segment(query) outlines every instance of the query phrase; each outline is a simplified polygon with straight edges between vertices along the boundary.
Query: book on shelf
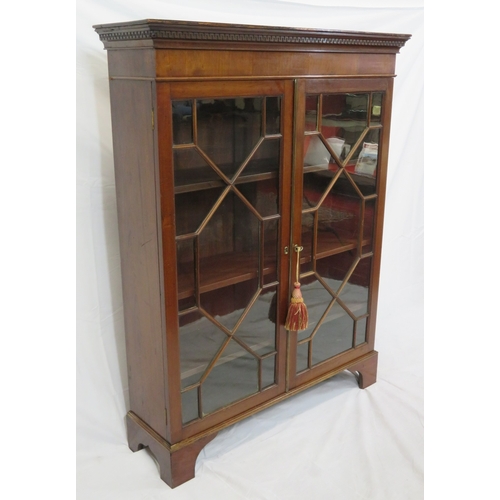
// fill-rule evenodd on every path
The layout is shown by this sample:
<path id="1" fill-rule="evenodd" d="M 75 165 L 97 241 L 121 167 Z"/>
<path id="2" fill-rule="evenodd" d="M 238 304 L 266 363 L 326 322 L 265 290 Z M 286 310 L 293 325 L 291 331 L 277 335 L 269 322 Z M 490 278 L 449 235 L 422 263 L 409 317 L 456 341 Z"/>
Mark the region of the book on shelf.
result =
<path id="1" fill-rule="evenodd" d="M 376 171 L 378 152 L 378 143 L 370 143 L 364 142 L 356 164 L 355 169 L 355 173 L 365 175 L 374 176 Z"/>

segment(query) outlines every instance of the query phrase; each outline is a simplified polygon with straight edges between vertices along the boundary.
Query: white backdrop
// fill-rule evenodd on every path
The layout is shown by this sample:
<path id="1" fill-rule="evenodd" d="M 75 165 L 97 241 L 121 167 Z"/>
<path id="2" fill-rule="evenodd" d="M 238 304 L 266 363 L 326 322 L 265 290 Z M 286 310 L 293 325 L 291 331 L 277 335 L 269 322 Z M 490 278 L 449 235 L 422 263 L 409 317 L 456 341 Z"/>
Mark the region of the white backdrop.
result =
<path id="1" fill-rule="evenodd" d="M 423 0 L 361 0 L 357 1 L 299 0 L 204 0 L 78 0 L 77 11 L 77 346 L 77 495 L 79 500 L 212 499 L 416 500 L 423 497 Z M 145 449 L 133 454 L 127 447 L 124 418 L 128 403 L 120 269 L 106 52 L 91 25 L 148 18 L 172 19 L 403 33 L 413 34 L 397 58 L 384 237 L 376 347 L 379 352 L 379 382 L 362 392 L 351 375 L 343 374 L 219 433 L 197 458 L 196 478 L 172 491 L 160 480 L 156 464 Z"/>

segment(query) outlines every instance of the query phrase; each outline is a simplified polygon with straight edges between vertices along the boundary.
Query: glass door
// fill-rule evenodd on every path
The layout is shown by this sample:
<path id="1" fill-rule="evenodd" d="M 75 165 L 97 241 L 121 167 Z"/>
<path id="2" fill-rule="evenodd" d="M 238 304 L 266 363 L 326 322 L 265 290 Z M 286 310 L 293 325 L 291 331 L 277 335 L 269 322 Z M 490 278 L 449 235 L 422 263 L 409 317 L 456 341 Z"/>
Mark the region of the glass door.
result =
<path id="1" fill-rule="evenodd" d="M 300 256 L 300 278 L 302 294 L 309 311 L 309 322 L 307 330 L 291 333 L 291 349 L 290 380 L 293 387 L 329 371 L 373 349 L 372 335 L 374 324 L 372 313 L 376 296 L 372 280 L 374 264 L 379 265 L 379 252 L 375 250 L 375 238 L 379 193 L 379 178 L 385 167 L 381 162 L 382 139 L 386 125 L 384 121 L 388 84 L 385 80 L 345 81 L 318 80 L 297 83 L 295 190 L 295 206 L 301 208 L 296 210 L 293 241 L 303 247 Z"/>
<path id="2" fill-rule="evenodd" d="M 289 222 L 283 218 L 284 207 L 290 200 L 289 188 L 283 192 L 280 175 L 290 175 L 291 157 L 284 149 L 285 85 L 278 82 L 255 84 L 237 82 L 230 85 L 204 84 L 171 85 L 171 100 L 175 205 L 175 233 L 177 276 L 178 328 L 182 424 L 200 428 L 214 423 L 220 410 L 234 414 L 277 395 L 284 388 L 285 332 L 278 319 L 285 314 L 286 296 L 281 270 L 288 264 L 282 261 L 280 249 L 289 230 Z"/>

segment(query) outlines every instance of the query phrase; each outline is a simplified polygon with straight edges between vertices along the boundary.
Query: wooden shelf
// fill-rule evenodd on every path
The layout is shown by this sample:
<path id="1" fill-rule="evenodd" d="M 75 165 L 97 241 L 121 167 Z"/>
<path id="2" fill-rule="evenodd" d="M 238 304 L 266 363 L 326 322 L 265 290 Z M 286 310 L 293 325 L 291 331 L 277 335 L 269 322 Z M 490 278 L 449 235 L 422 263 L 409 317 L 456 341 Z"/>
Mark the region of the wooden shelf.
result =
<path id="1" fill-rule="evenodd" d="M 329 233 L 321 232 L 318 238 L 315 259 L 322 259 L 337 254 L 357 249 L 359 239 L 351 237 L 341 237 L 343 241 L 341 242 L 335 234 Z M 303 233 L 302 238 L 302 244 L 304 248 L 302 252 L 301 264 L 303 264 L 311 261 L 311 247 L 312 233 Z M 365 238 L 362 242 L 362 247 L 371 244 L 371 239 Z"/>
<path id="2" fill-rule="evenodd" d="M 330 162 L 328 166 L 324 165 L 304 165 L 303 170 L 303 174 L 310 173 L 316 173 L 324 177 L 328 177 L 333 178 L 336 173 L 338 172 L 339 168 L 335 163 Z M 350 163 L 345 167 L 345 171 L 347 171 L 356 184 L 360 186 L 368 186 L 375 187 L 376 181 L 376 176 L 372 176 L 364 174 L 359 174 L 354 171 L 355 167 L 355 163 Z"/>
<path id="3" fill-rule="evenodd" d="M 190 192 L 226 186 L 227 184 L 208 166 L 188 168 L 181 172 L 178 169 L 175 173 L 176 186 L 175 187 L 175 194 Z M 258 160 L 247 166 L 239 176 L 234 183 L 235 185 L 248 183 L 277 178 L 280 170 L 271 168 L 276 165 L 271 165 L 269 161 L 263 160 Z M 234 174 L 229 173 L 233 170 L 232 166 L 222 166 L 221 169 L 230 179 Z"/>
<path id="4" fill-rule="evenodd" d="M 200 293 L 205 293 L 239 283 L 257 278 L 258 277 L 257 258 L 256 254 L 242 253 L 228 253 L 202 259 L 200 263 Z M 194 276 L 194 264 L 191 262 L 182 266 L 183 268 L 178 275 L 178 299 L 181 300 L 195 295 Z M 264 262 L 263 271 L 264 275 L 269 275 L 276 272 L 276 254 L 270 255 L 264 256 Z"/>

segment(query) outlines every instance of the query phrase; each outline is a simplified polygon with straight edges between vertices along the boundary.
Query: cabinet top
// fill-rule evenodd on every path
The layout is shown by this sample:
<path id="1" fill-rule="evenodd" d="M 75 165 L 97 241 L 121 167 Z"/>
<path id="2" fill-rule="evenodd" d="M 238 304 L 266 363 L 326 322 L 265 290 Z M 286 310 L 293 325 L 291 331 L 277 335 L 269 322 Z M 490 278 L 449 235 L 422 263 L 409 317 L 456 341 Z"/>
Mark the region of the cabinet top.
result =
<path id="1" fill-rule="evenodd" d="M 272 46 L 274 50 L 317 50 L 326 51 L 371 49 L 369 50 L 397 53 L 411 36 L 407 34 L 380 33 L 285 27 L 228 24 L 222 23 L 207 23 L 184 21 L 147 19 L 136 21 L 97 25 L 93 26 L 106 48 L 117 47 L 127 45 L 156 46 L 160 47 L 165 46 L 165 42 L 210 45 L 212 49 L 218 45 L 226 49 L 230 45 L 245 48 L 250 45 L 259 47 Z"/>

